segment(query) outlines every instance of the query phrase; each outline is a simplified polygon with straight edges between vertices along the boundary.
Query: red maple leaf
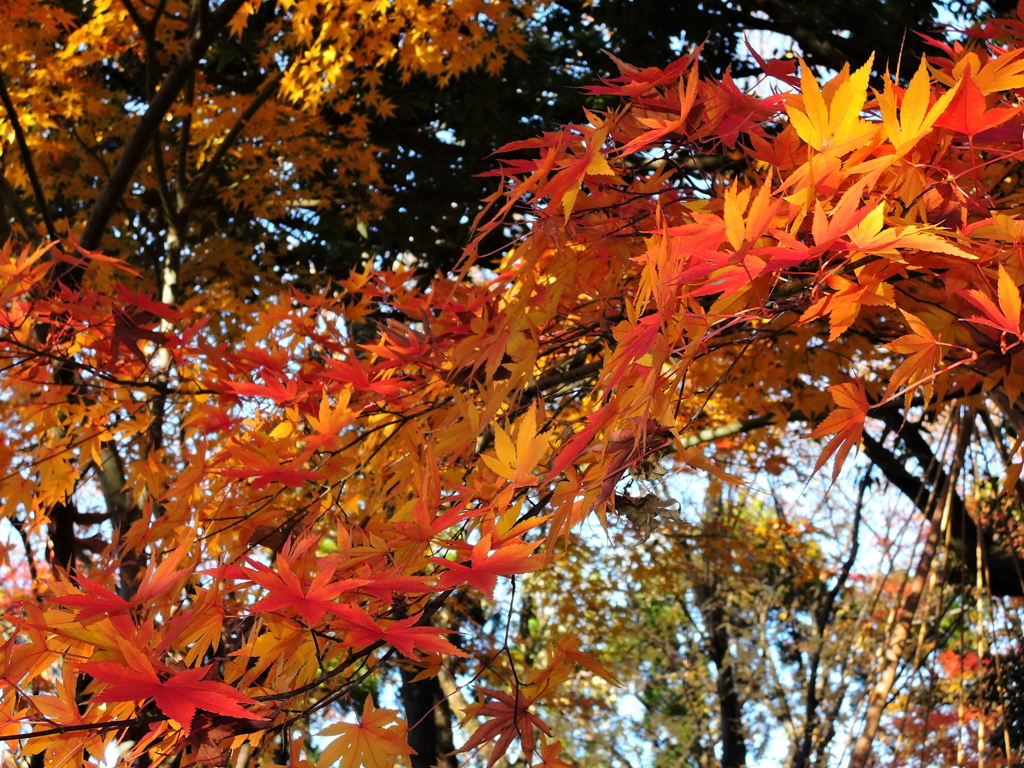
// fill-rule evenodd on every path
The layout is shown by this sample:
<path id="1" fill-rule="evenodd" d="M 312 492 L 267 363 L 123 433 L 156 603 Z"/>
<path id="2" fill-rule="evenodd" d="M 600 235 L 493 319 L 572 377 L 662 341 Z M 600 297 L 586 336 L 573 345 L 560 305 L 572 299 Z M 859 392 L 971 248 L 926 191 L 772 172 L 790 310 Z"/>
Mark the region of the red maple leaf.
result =
<path id="1" fill-rule="evenodd" d="M 115 288 L 117 299 L 124 305 L 130 305 L 157 317 L 173 322 L 180 322 L 185 319 L 182 314 L 164 302 L 156 300 L 144 293 L 132 291 L 119 283 Z"/>
<path id="2" fill-rule="evenodd" d="M 555 478 L 568 468 L 583 452 L 597 433 L 601 429 L 617 414 L 611 404 L 606 404 L 589 416 L 587 425 L 566 442 L 559 451 L 546 478 L 547 482 Z"/>
<path id="3" fill-rule="evenodd" d="M 440 576 L 439 585 L 444 590 L 464 583 L 478 588 L 490 597 L 494 591 L 498 577 L 530 572 L 538 569 L 541 565 L 538 558 L 532 555 L 540 542 L 526 543 L 516 540 L 503 543 L 492 553 L 492 537 L 488 532 L 472 548 L 469 563 L 465 564 L 434 557 L 431 561 L 444 566 L 449 569 Z"/>
<path id="4" fill-rule="evenodd" d="M 943 114 L 936 120 L 935 125 L 957 131 L 972 137 L 977 134 L 993 128 L 1020 113 L 1022 107 L 998 108 L 986 108 L 985 96 L 969 74 L 965 73 L 956 94 Z"/>
<path id="5" fill-rule="evenodd" d="M 327 360 L 327 369 L 321 375 L 332 380 L 352 384 L 355 390 L 371 391 L 379 394 L 388 395 L 400 392 L 406 384 L 403 379 L 371 379 L 370 377 L 375 371 L 368 373 L 362 364 L 356 360 Z"/>
<path id="6" fill-rule="evenodd" d="M 487 765 L 490 768 L 505 754 L 513 741 L 519 738 L 524 756 L 531 757 L 535 749 L 535 738 L 534 727 L 550 737 L 551 731 L 541 719 L 528 709 L 534 702 L 516 689 L 512 695 L 489 689 L 480 689 L 480 692 L 493 700 L 480 705 L 474 705 L 474 716 L 492 718 L 477 728 L 473 735 L 460 751 L 468 751 L 494 741 Z"/>
<path id="7" fill-rule="evenodd" d="M 83 621 L 95 617 L 113 617 L 119 615 L 126 615 L 131 609 L 131 603 L 98 583 L 90 580 L 77 573 L 75 580 L 82 592 L 81 594 L 70 594 L 51 597 L 53 601 L 69 607 L 78 609 L 75 617 L 77 621 Z"/>
<path id="8" fill-rule="evenodd" d="M 286 383 L 279 379 L 272 376 L 263 376 L 266 384 L 262 385 L 251 382 L 228 381 L 223 383 L 222 388 L 227 394 L 254 397 L 260 397 L 270 399 L 280 404 L 294 400 L 298 393 L 298 385 L 295 380 L 291 380 Z"/>
<path id="9" fill-rule="evenodd" d="M 284 447 L 265 444 L 252 446 L 235 443 L 229 446 L 223 457 L 231 456 L 238 466 L 215 470 L 217 474 L 230 478 L 245 479 L 253 479 L 253 489 L 260 490 L 275 482 L 292 487 L 298 487 L 308 482 L 320 480 L 320 473 L 304 468 L 308 454 L 293 456 L 276 456 L 272 449 Z"/>
<path id="10" fill-rule="evenodd" d="M 340 605 L 335 601 L 341 594 L 369 584 L 370 579 L 350 579 L 334 580 L 334 569 L 321 569 L 306 588 L 292 569 L 287 558 L 282 554 L 276 557 L 274 569 L 248 557 L 245 566 L 225 566 L 203 572 L 226 578 L 249 581 L 266 589 L 269 593 L 251 606 L 250 612 L 254 614 L 274 612 L 299 615 L 308 626 L 315 626 L 321 623 L 328 612 L 336 612 Z"/>
<path id="11" fill-rule="evenodd" d="M 367 580 L 359 579 L 332 580 L 335 575 L 329 571 L 321 571 L 311 582 L 308 589 L 304 589 L 300 581 L 288 567 L 287 563 L 278 557 L 277 565 L 279 574 L 269 573 L 254 576 L 253 580 L 270 590 L 270 594 L 257 601 L 250 609 L 254 613 L 277 611 L 285 611 L 297 613 L 310 626 L 317 626 L 328 612 L 334 612 L 339 606 L 335 601 L 338 596 L 345 592 L 364 585 Z"/>
<path id="12" fill-rule="evenodd" d="M 143 327 L 154 324 L 156 317 L 146 311 L 130 312 L 116 307 L 113 314 L 114 322 L 114 327 L 110 337 L 110 348 L 112 356 L 117 357 L 122 346 L 145 365 L 148 361 L 138 344 L 142 340 L 149 341 L 158 346 L 165 346 L 168 342 L 168 337 L 161 332 Z"/>
<path id="13" fill-rule="evenodd" d="M 441 636 L 451 631 L 429 626 L 417 625 L 423 614 L 389 622 L 385 625 L 380 625 L 362 608 L 352 605 L 345 605 L 338 608 L 337 612 L 341 618 L 341 623 L 347 631 L 349 643 L 356 647 L 370 645 L 377 642 L 384 642 L 394 647 L 403 656 L 413 659 L 417 658 L 417 651 L 424 653 L 438 653 L 459 656 L 468 656 Z"/>
<path id="14" fill-rule="evenodd" d="M 249 719 L 264 719 L 243 708 L 241 704 L 252 704 L 257 702 L 222 682 L 204 679 L 212 665 L 183 671 L 162 680 L 147 660 L 137 668 L 131 668 L 115 662 L 94 662 L 79 665 L 79 669 L 109 686 L 91 698 L 93 702 L 140 701 L 153 699 L 158 709 L 170 718 L 178 722 L 186 734 L 190 734 L 192 722 L 197 709 L 223 715 Z"/>
<path id="15" fill-rule="evenodd" d="M 98 583 L 78 574 L 73 577 L 81 592 L 77 594 L 69 594 L 52 597 L 53 601 L 72 608 L 77 608 L 76 620 L 82 621 L 99 616 L 114 618 L 123 615 L 127 615 L 135 608 L 152 604 L 160 594 L 169 589 L 188 572 L 188 568 L 178 567 L 187 551 L 187 546 L 180 546 L 161 560 L 151 563 L 142 576 L 132 600 L 127 600 Z"/>

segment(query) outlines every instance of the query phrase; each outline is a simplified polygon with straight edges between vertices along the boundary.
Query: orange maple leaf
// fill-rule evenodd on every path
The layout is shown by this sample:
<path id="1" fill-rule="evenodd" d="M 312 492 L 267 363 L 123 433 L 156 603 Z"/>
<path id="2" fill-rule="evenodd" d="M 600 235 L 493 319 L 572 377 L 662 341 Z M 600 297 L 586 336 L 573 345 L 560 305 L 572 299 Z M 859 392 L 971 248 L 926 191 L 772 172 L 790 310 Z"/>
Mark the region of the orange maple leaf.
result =
<path id="1" fill-rule="evenodd" d="M 922 384 L 925 388 L 925 401 L 930 401 L 933 388 L 931 378 L 941 363 L 943 355 L 943 343 L 932 331 L 924 321 L 909 312 L 901 311 L 911 329 L 911 333 L 896 338 L 886 346 L 896 352 L 907 356 L 890 376 L 890 381 L 884 396 L 886 400 L 896 397 L 901 386 L 906 383 L 905 392 L 908 404 L 913 394 Z"/>
<path id="2" fill-rule="evenodd" d="M 980 310 L 983 314 L 964 318 L 965 321 L 988 326 L 1000 332 L 1000 342 L 1001 350 L 1004 354 L 1011 348 L 1021 343 L 1024 339 L 1021 328 L 1021 316 L 1022 302 L 1019 290 L 1016 284 L 1000 264 L 997 283 L 998 307 L 986 293 L 977 289 L 970 289 L 959 292 Z M 1008 335 L 1017 337 L 1015 341 L 1009 342 L 1006 337 Z"/>
<path id="3" fill-rule="evenodd" d="M 559 740 L 549 740 L 542 736 L 540 739 L 538 750 L 538 761 L 532 764 L 531 768 L 575 768 L 572 764 L 562 760 L 560 756 L 564 750 L 564 744 Z"/>
<path id="4" fill-rule="evenodd" d="M 828 314 L 830 328 L 829 341 L 834 341 L 846 331 L 857 319 L 863 306 L 894 306 L 893 286 L 884 280 L 887 266 L 883 263 L 873 263 L 859 271 L 856 283 L 840 275 L 831 275 L 825 282 L 834 292 L 827 295 L 810 306 L 800 318 L 800 322 L 807 322 Z"/>
<path id="5" fill-rule="evenodd" d="M 842 383 L 832 386 L 830 390 L 834 401 L 838 407 L 824 419 L 810 435 L 813 439 L 835 435 L 825 447 L 814 468 L 814 472 L 818 471 L 834 453 L 836 457 L 831 478 L 835 481 L 850 450 L 859 443 L 862 435 L 867 413 L 870 407 L 863 385 L 860 381 Z"/>

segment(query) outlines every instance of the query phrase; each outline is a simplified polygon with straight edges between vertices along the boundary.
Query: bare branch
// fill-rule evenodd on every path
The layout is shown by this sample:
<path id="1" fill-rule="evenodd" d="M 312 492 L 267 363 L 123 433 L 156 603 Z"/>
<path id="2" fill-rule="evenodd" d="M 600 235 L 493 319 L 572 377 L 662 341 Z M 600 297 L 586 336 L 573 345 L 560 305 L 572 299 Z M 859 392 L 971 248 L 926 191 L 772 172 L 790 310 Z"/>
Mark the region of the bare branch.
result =
<path id="1" fill-rule="evenodd" d="M 882 668 L 869 694 L 863 729 L 854 746 L 848 768 L 866 768 L 871 757 L 872 747 L 884 710 L 887 705 L 911 633 L 913 621 L 921 600 L 931 582 L 942 533 L 942 526 L 932 523 L 913 575 L 905 584 L 903 595 L 882 656 Z M 937 516 L 948 517 L 952 499 L 956 496 L 955 485 L 963 466 L 964 458 L 974 426 L 974 414 L 969 409 L 961 418 L 949 473 L 937 483 L 927 499 L 929 521 L 934 521 Z"/>

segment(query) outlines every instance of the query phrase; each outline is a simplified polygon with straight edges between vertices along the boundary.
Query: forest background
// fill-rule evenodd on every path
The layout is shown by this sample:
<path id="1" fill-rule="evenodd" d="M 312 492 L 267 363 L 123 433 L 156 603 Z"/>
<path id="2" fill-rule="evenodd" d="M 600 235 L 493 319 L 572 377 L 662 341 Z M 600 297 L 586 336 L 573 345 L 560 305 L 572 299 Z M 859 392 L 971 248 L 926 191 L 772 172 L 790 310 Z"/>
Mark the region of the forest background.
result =
<path id="1" fill-rule="evenodd" d="M 1021 29 L 1014 6 L 863 0 L 836 2 L 270 2 L 5 0 L 0 38 L 0 375 L 4 601 L 0 720 L 4 762 L 21 765 L 446 766 L 1010 765 L 1024 751 L 1024 665 L 1020 658 L 1019 470 L 1022 237 L 1019 224 Z"/>

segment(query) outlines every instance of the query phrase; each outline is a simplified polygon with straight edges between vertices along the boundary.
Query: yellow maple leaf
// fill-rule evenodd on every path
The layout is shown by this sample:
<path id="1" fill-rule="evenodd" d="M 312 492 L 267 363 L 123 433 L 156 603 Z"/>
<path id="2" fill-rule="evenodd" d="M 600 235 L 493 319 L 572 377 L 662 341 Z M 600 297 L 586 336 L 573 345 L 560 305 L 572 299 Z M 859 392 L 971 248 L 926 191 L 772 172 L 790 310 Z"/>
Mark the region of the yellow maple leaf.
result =
<path id="1" fill-rule="evenodd" d="M 873 57 L 851 75 L 846 67 L 823 91 L 806 65 L 802 61 L 802 111 L 792 101 L 786 105 L 786 111 L 794 128 L 801 139 L 813 148 L 820 151 L 829 150 L 842 153 L 863 145 L 877 130 L 877 126 L 860 118 L 864 105 Z M 831 96 L 826 103 L 826 94 Z"/>
<path id="2" fill-rule="evenodd" d="M 997 92 L 1014 90 L 1024 85 L 1024 48 L 1011 48 L 982 62 L 977 53 L 969 52 L 955 64 L 951 74 L 955 82 L 961 80 L 965 73 L 969 73 L 971 78 L 984 95 Z"/>
<path id="3" fill-rule="evenodd" d="M 397 757 L 403 763 L 405 757 L 413 753 L 407 742 L 407 726 L 396 710 L 376 708 L 371 697 L 367 696 L 359 723 L 339 723 L 328 727 L 320 732 L 320 736 L 337 736 L 324 749 L 317 763 L 317 768 L 336 765 L 340 768 L 394 768 Z"/>
<path id="4" fill-rule="evenodd" d="M 910 150 L 932 127 L 936 121 L 945 111 L 959 88 L 959 81 L 941 96 L 929 107 L 931 91 L 930 78 L 926 57 L 922 57 L 920 64 L 903 96 L 898 119 L 896 112 L 896 97 L 893 83 L 887 78 L 885 82 L 883 93 L 877 94 L 884 132 L 899 155 Z"/>
<path id="5" fill-rule="evenodd" d="M 548 435 L 537 435 L 537 413 L 531 409 L 523 418 L 518 427 L 514 444 L 508 433 L 500 427 L 495 427 L 495 456 L 485 455 L 482 458 L 489 468 L 501 477 L 516 485 L 523 486 L 536 485 L 537 480 L 531 473 L 549 445 Z"/>

